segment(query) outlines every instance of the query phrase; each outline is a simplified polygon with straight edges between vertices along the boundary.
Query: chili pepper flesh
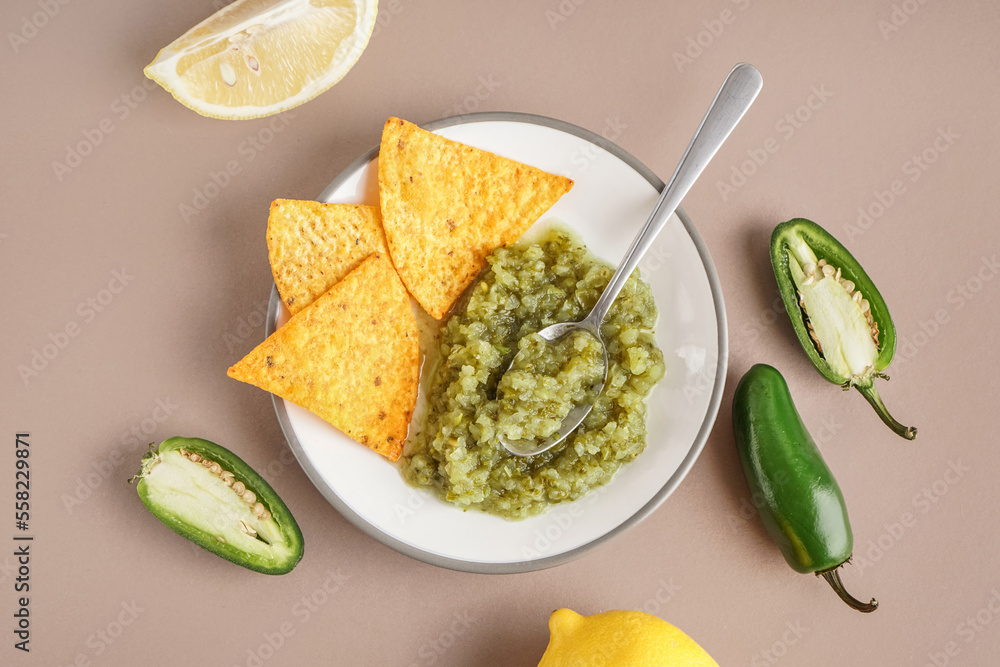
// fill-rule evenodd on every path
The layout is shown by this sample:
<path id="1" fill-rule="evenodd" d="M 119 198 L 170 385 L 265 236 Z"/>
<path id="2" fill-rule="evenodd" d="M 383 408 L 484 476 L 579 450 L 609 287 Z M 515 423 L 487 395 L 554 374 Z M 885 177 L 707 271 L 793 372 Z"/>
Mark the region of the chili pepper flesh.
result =
<path id="1" fill-rule="evenodd" d="M 860 265 L 840 243 L 816 223 L 803 219 L 794 219 L 776 226 L 771 239 L 771 260 L 780 293 L 796 334 L 814 366 L 826 379 L 847 389 L 854 387 L 868 400 L 884 423 L 900 436 L 909 439 L 916 438 L 917 428 L 903 425 L 893 418 L 884 405 L 874 382 L 876 378 L 889 379 L 882 371 L 891 363 L 895 348 L 895 329 L 884 301 L 873 283 Z"/>
<path id="2" fill-rule="evenodd" d="M 797 412 L 784 379 L 776 369 L 764 364 L 756 364 L 744 375 L 737 387 L 733 402 L 733 427 L 736 446 L 752 497 L 765 528 L 782 553 L 786 561 L 796 572 L 822 575 L 846 604 L 859 611 L 871 613 L 877 606 L 877 600 L 865 604 L 848 594 L 839 578 L 839 568 L 850 561 L 853 549 L 853 534 L 841 490 Z"/>
<path id="3" fill-rule="evenodd" d="M 137 489 L 140 498 L 149 511 L 172 530 L 217 555 L 249 569 L 268 574 L 282 574 L 291 570 L 301 559 L 303 552 L 302 534 L 291 513 L 267 482 L 231 451 L 206 440 L 194 438 L 172 438 L 151 449 L 142 459 L 140 472 L 130 482 L 138 480 Z"/>

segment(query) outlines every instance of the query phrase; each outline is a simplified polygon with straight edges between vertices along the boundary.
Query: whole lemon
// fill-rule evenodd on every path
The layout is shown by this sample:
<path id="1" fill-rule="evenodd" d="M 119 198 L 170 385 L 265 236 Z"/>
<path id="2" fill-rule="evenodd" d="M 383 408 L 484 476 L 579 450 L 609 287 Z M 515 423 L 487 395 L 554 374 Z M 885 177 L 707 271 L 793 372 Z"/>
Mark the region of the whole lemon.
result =
<path id="1" fill-rule="evenodd" d="M 538 667 L 682 667 L 719 667 L 717 663 L 695 642 L 678 628 L 653 615 L 638 611 L 612 610 L 590 616 L 583 616 L 566 608 L 553 611 L 549 621 L 550 641 Z"/>

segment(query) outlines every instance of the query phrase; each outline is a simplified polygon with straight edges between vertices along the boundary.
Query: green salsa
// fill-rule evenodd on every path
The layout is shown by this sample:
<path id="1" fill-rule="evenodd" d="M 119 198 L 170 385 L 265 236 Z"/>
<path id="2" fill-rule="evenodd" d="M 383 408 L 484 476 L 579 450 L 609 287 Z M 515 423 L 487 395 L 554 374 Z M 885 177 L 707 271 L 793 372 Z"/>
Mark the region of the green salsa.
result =
<path id="1" fill-rule="evenodd" d="M 558 432 L 564 419 L 576 405 L 593 402 L 604 378 L 604 365 L 601 342 L 585 331 L 574 331 L 558 340 L 549 342 L 536 333 L 524 337 L 519 341 L 518 350 L 510 368 L 503 374 L 498 386 L 497 394 L 500 398 L 497 427 L 497 432 L 508 441 L 526 440 L 539 443 Z"/>
<path id="2" fill-rule="evenodd" d="M 646 397 L 664 373 L 664 362 L 651 332 L 658 316 L 649 286 L 632 274 L 601 327 L 608 354 L 607 380 L 587 419 L 561 444 L 544 453 L 529 457 L 516 457 L 505 450 L 497 437 L 500 430 L 522 429 L 539 434 L 552 427 L 503 410 L 503 401 L 497 399 L 498 385 L 520 345 L 532 345 L 530 335 L 554 323 L 580 320 L 591 310 L 614 271 L 565 231 L 550 229 L 533 242 L 495 250 L 488 258 L 489 265 L 444 325 L 428 391 L 426 413 L 403 457 L 402 472 L 408 483 L 433 489 L 442 499 L 465 509 L 476 509 L 516 520 L 543 512 L 553 504 L 575 500 L 608 482 L 622 465 L 635 459 L 646 446 Z M 587 344 L 581 350 L 583 362 L 570 384 L 585 385 Z M 554 404 L 565 402 L 556 388 Z"/>

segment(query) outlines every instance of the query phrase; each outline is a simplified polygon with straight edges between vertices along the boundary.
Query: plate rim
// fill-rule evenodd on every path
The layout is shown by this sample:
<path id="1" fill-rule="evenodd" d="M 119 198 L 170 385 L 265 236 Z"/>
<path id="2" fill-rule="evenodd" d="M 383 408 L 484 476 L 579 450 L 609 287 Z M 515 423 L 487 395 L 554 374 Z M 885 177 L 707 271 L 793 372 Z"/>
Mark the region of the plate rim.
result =
<path id="1" fill-rule="evenodd" d="M 536 559 L 499 563 L 465 560 L 429 552 L 402 541 L 378 528 L 353 510 L 323 480 L 322 476 L 306 455 L 290 422 L 283 400 L 272 393 L 271 398 L 283 434 L 296 459 L 314 486 L 339 513 L 362 532 L 398 552 L 422 562 L 451 570 L 482 574 L 515 574 L 546 569 L 572 561 L 641 522 L 660 506 L 683 481 L 704 449 L 718 415 L 724 390 L 729 354 L 728 329 L 721 285 L 715 266 L 707 247 L 683 208 L 679 206 L 676 212 L 693 243 L 705 269 L 715 307 L 719 350 L 712 393 L 705 416 L 693 443 L 678 468 L 650 500 L 629 517 L 603 535 L 568 551 Z M 519 112 L 496 111 L 469 113 L 446 117 L 419 126 L 432 131 L 456 125 L 495 121 L 524 123 L 546 127 L 579 137 L 596 145 L 623 161 L 661 193 L 665 183 L 643 163 L 625 149 L 596 133 L 568 122 L 541 115 Z M 380 148 L 376 145 L 344 168 L 318 196 L 317 201 L 324 201 L 361 167 L 367 164 L 378 155 Z M 265 338 L 274 332 L 280 301 L 276 286 L 272 284 L 266 324 Z"/>

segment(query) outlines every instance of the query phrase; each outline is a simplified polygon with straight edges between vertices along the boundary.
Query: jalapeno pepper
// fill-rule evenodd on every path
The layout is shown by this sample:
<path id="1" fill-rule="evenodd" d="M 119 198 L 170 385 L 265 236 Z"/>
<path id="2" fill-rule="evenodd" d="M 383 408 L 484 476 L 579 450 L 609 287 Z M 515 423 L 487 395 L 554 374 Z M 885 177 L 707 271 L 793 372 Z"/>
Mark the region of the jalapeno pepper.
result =
<path id="1" fill-rule="evenodd" d="M 867 604 L 852 597 L 844 588 L 837 570 L 852 557 L 853 535 L 842 492 L 801 419 L 793 403 L 785 380 L 774 367 L 758 363 L 745 374 L 736 388 L 733 405 L 733 426 L 737 449 L 753 499 L 766 530 L 778 546 L 787 562 L 796 572 L 822 575 L 845 602 L 857 611 L 872 612 L 878 604 L 874 598 Z"/>
<path id="2" fill-rule="evenodd" d="M 268 574 L 283 574 L 291 570 L 303 556 L 303 535 L 288 509 L 269 484 L 238 456 L 223 447 L 204 439 L 175 437 L 164 441 L 158 448 L 152 446 L 141 462 L 141 471 L 128 482 L 138 480 L 137 488 L 140 498 L 149 511 L 172 530 L 221 557 L 252 570 Z"/>
<path id="3" fill-rule="evenodd" d="M 782 299 L 796 334 L 811 362 L 826 379 L 847 389 L 854 387 L 868 400 L 884 423 L 900 436 L 913 440 L 918 429 L 902 425 L 889 414 L 874 383 L 875 378 L 889 379 L 883 372 L 892 361 L 896 343 L 895 329 L 886 304 L 868 275 L 843 245 L 816 223 L 800 218 L 779 224 L 773 231 L 770 244 L 771 261 Z"/>

